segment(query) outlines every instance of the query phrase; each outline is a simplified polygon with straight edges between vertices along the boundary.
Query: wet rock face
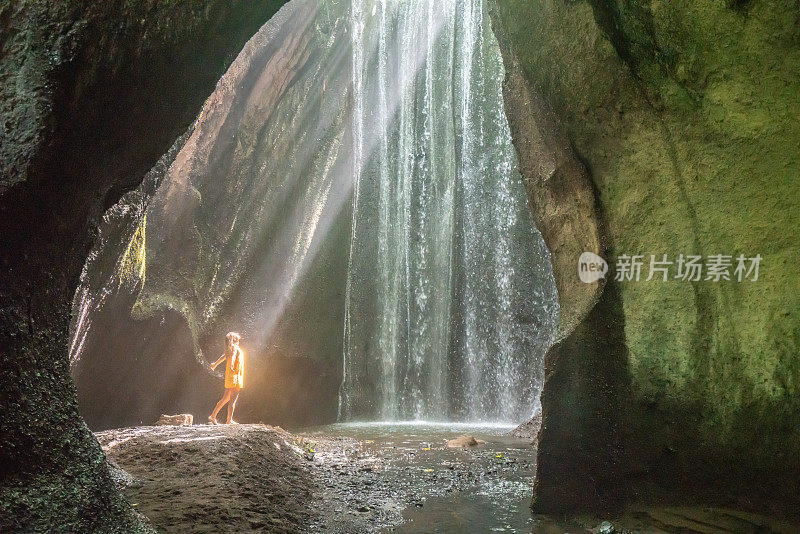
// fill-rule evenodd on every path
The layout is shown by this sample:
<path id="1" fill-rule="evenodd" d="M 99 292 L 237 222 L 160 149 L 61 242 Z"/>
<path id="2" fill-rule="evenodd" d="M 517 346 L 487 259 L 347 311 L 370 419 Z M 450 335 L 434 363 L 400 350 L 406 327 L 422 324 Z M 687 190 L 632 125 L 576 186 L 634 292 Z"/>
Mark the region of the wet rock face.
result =
<path id="1" fill-rule="evenodd" d="M 533 441 L 537 440 L 538 434 L 541 428 L 542 420 L 542 416 L 541 411 L 537 411 L 531 419 L 522 423 L 509 434 L 515 437 L 529 439 Z"/>
<path id="2" fill-rule="evenodd" d="M 57 524 L 72 531 L 109 530 L 133 531 L 143 528 L 137 517 L 115 491 L 99 447 L 78 415 L 67 357 L 69 306 L 100 215 L 124 191 L 133 187 L 190 123 L 223 71 L 255 31 L 283 2 L 101 2 L 13 1 L 0 6 L 0 130 L 0 268 L 3 276 L 0 288 L 0 405 L 4 414 L 0 424 L 0 529 L 48 529 Z"/>
<path id="3" fill-rule="evenodd" d="M 583 283 L 576 275 L 578 258 L 583 252 L 605 253 L 592 183 L 588 171 L 579 158 L 553 112 L 525 75 L 515 48 L 503 26 L 498 20 L 496 10 L 491 10 L 495 20 L 494 30 L 501 47 L 506 75 L 503 88 L 504 102 L 518 158 L 519 169 L 524 181 L 534 219 L 550 251 L 560 304 L 559 338 L 569 334 L 585 316 L 597 300 L 604 284 L 603 278 L 592 283 Z"/>
<path id="4" fill-rule="evenodd" d="M 521 75 L 551 112 L 589 172 L 604 251 L 611 263 L 620 254 L 669 255 L 674 262 L 680 254 L 763 256 L 759 281 L 626 281 L 607 289 L 592 313 L 550 352 L 543 398 L 543 429 L 540 436 L 539 501 L 544 510 L 571 496 L 571 507 L 620 502 L 616 497 L 657 498 L 659 484 L 672 485 L 679 471 L 693 499 L 713 485 L 728 489 L 730 497 L 755 492 L 751 506 L 780 508 L 796 491 L 797 445 L 796 433 L 800 423 L 800 374 L 797 356 L 800 344 L 800 288 L 795 259 L 800 252 L 794 235 L 799 223 L 800 130 L 793 119 L 800 111 L 800 48 L 796 30 L 800 15 L 796 2 L 666 2 L 580 1 L 576 2 L 508 0 L 497 2 L 495 25 L 505 35 L 504 54 L 515 53 Z M 532 116 L 528 108 L 507 95 L 506 104 L 511 123 Z M 628 480 L 623 486 L 593 479 L 610 465 Z M 567 466 L 586 474 L 584 484 L 558 494 L 573 477 Z M 522 127 L 514 130 L 518 151 L 529 150 Z M 562 294 L 562 311 L 581 301 Z M 783 481 L 769 488 L 759 481 L 767 478 Z M 608 442 L 609 435 L 621 437 L 620 447 Z"/>

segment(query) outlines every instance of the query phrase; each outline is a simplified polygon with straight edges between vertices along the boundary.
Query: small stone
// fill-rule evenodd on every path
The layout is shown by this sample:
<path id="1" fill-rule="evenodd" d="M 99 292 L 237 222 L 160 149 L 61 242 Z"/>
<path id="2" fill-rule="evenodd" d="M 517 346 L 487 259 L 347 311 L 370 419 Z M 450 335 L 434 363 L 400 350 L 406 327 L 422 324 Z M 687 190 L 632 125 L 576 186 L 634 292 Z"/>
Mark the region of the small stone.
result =
<path id="1" fill-rule="evenodd" d="M 193 414 L 188 414 L 168 415 L 162 414 L 158 421 L 156 422 L 156 426 L 191 426 L 193 423 Z"/>
<path id="2" fill-rule="evenodd" d="M 487 443 L 483 440 L 479 440 L 472 436 L 462 435 L 447 442 L 447 447 L 452 448 L 466 448 L 475 447 L 481 444 Z"/>
<path id="3" fill-rule="evenodd" d="M 608 521 L 602 521 L 598 526 L 590 530 L 594 534 L 615 534 L 616 531 L 613 525 Z"/>

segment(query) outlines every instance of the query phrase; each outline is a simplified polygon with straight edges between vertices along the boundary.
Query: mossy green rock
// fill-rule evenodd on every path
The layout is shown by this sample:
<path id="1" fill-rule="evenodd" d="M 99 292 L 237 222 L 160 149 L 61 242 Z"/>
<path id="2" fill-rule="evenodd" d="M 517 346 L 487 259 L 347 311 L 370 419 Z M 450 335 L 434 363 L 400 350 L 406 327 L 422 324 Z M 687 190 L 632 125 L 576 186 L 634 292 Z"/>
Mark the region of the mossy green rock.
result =
<path id="1" fill-rule="evenodd" d="M 612 263 L 619 254 L 645 254 L 642 280 L 619 282 L 627 370 L 636 411 L 629 426 L 640 434 L 632 439 L 652 457 L 662 449 L 718 451 L 720 463 L 739 456 L 768 471 L 796 465 L 800 430 L 800 220 L 800 6 L 796 1 L 629 1 L 499 0 L 496 19 L 517 55 L 526 78 L 548 104 L 590 172 L 606 229 L 607 254 Z M 762 256 L 758 281 L 646 281 L 650 255 L 677 260 L 679 255 L 733 255 Z"/>

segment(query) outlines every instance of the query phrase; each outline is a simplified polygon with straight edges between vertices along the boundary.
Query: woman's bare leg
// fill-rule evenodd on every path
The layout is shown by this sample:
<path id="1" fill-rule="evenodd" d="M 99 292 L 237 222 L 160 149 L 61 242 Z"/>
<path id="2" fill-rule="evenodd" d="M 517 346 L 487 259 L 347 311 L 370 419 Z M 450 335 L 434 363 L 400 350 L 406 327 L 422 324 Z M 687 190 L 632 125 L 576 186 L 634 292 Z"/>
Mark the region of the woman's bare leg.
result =
<path id="1" fill-rule="evenodd" d="M 226 423 L 228 424 L 235 423 L 233 420 L 233 413 L 235 408 L 236 402 L 238 399 L 240 388 L 235 388 L 230 391 L 232 392 L 228 406 L 228 415 Z"/>
<path id="2" fill-rule="evenodd" d="M 222 398 L 220 399 L 209 417 L 209 419 L 212 424 L 216 424 L 216 418 L 218 413 L 225 404 L 229 401 L 231 397 L 232 389 L 226 388 Z"/>

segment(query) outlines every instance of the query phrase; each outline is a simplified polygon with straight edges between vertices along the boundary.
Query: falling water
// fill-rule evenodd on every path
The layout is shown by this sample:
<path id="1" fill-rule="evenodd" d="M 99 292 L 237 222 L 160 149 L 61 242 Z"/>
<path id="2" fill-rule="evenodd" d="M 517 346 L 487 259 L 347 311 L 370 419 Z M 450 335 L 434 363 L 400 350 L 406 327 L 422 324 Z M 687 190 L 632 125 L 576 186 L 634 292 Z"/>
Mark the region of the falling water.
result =
<path id="1" fill-rule="evenodd" d="M 162 344 L 175 333 L 141 333 L 142 324 L 156 330 L 167 312 L 180 315 L 187 323 L 200 374 L 208 370 L 206 351 L 217 352 L 221 333 L 233 328 L 243 331 L 254 383 L 282 349 L 325 366 L 343 362 L 338 414 L 345 420 L 407 419 L 523 421 L 538 403 L 544 352 L 552 341 L 558 311 L 549 255 L 531 220 L 501 100 L 502 62 L 482 0 L 292 0 L 250 40 L 209 98 L 195 123 L 133 193 L 108 212 L 74 300 L 72 358 L 78 388 L 95 383 L 93 362 L 150 355 L 164 377 L 185 377 L 185 362 L 171 364 Z M 136 375 L 116 374 L 120 389 L 136 384 Z M 128 411 L 146 400 L 131 394 Z M 156 391 L 175 389 L 156 382 Z M 264 377 L 264 389 L 277 387 Z"/>
<path id="2" fill-rule="evenodd" d="M 340 402 L 341 419 L 427 419 L 518 421 L 530 416 L 541 388 L 541 360 L 553 337 L 557 307 L 548 251 L 530 216 L 502 103 L 503 66 L 497 42 L 492 34 L 485 6 L 481 0 L 420 0 L 409 2 L 354 0 L 351 14 L 354 101 L 355 189 L 347 283 L 344 349 L 344 378 Z M 361 147 L 369 137 L 380 138 L 370 152 Z"/>

